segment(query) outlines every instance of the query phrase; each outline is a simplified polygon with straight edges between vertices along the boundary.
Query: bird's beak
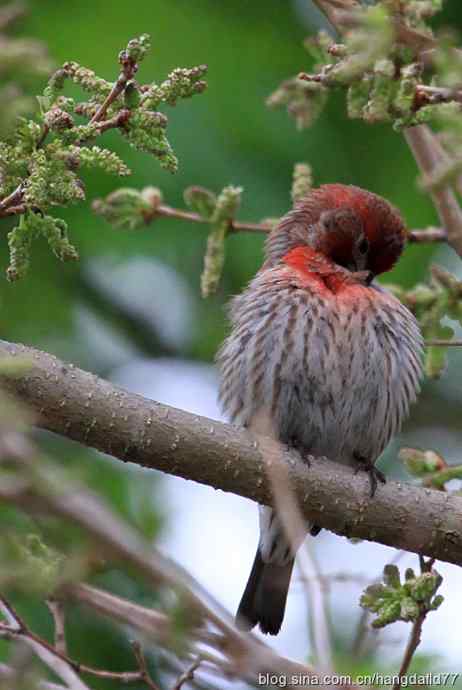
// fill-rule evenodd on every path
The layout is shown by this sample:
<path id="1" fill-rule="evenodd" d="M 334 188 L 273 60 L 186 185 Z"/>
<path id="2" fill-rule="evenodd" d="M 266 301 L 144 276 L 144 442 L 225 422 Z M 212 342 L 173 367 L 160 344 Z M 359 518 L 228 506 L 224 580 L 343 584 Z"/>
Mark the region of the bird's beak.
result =
<path id="1" fill-rule="evenodd" d="M 368 274 L 365 279 L 365 281 L 366 285 L 370 285 L 373 281 L 375 277 L 375 274 L 371 271 L 366 271 Z"/>
<path id="2" fill-rule="evenodd" d="M 352 276 L 359 282 L 363 283 L 368 286 L 371 284 L 375 277 L 375 275 L 372 271 L 368 270 L 364 270 L 360 271 L 356 271 L 352 272 Z"/>

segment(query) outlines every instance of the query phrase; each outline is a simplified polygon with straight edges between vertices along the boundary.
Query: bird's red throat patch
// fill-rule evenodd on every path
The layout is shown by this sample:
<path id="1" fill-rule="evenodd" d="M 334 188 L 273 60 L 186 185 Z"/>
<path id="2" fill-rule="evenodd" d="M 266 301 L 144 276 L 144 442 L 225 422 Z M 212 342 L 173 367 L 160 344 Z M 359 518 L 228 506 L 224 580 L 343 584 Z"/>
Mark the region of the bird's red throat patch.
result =
<path id="1" fill-rule="evenodd" d="M 348 271 L 338 266 L 326 256 L 307 246 L 298 246 L 289 251 L 282 260 L 285 264 L 296 272 L 302 283 L 321 292 L 327 292 L 332 294 L 338 294 L 347 288 L 351 289 L 356 287 L 363 288 L 364 286 L 360 284 L 350 275 Z"/>

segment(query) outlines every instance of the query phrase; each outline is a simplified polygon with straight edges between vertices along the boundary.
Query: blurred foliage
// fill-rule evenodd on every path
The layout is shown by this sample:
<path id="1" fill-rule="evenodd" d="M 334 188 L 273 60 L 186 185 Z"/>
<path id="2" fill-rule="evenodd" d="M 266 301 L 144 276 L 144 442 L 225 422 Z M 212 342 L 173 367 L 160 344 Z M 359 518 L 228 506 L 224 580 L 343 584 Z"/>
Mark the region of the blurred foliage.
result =
<path id="1" fill-rule="evenodd" d="M 421 480 L 424 486 L 445 491 L 447 483 L 454 479 L 458 480 L 462 480 L 462 465 L 449 465 L 440 454 L 432 450 L 423 451 L 418 449 L 410 448 L 400 448 L 399 457 L 404 463 L 409 473 Z"/>
<path id="2" fill-rule="evenodd" d="M 447 317 L 456 325 L 462 325 L 462 282 L 448 272 L 434 264 L 431 268 L 431 277 L 429 283 L 416 285 L 412 290 L 406 291 L 398 286 L 388 285 L 393 292 L 418 318 L 424 338 L 429 341 L 439 340 L 450 341 L 455 332 L 454 328 L 447 323 Z M 425 353 L 425 373 L 430 378 L 439 378 L 446 369 L 448 347 L 437 346 L 427 346 Z"/>
<path id="3" fill-rule="evenodd" d="M 19 24 L 26 13 L 26 6 L 21 0 L 0 5 L 0 101 L 2 105 L 0 112 L 0 131 L 2 135 L 11 131 L 16 123 L 18 117 L 32 114 L 37 108 L 37 102 L 35 98 L 35 92 L 43 79 L 47 77 L 53 68 L 53 61 L 49 55 L 46 43 L 34 38 L 14 35 L 15 26 Z"/>

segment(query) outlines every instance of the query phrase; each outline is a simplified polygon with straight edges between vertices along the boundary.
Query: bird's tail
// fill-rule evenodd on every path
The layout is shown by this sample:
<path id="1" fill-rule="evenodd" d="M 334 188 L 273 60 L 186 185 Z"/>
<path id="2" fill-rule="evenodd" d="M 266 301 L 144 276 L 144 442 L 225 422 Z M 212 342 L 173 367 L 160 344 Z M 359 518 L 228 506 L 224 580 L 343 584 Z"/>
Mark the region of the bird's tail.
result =
<path id="1" fill-rule="evenodd" d="M 286 604 L 289 585 L 294 563 L 294 559 L 289 560 L 286 564 L 265 563 L 258 548 L 249 578 L 236 615 L 236 624 L 242 630 L 250 630 L 258 623 L 263 633 L 275 635 L 279 632 L 283 620 Z"/>

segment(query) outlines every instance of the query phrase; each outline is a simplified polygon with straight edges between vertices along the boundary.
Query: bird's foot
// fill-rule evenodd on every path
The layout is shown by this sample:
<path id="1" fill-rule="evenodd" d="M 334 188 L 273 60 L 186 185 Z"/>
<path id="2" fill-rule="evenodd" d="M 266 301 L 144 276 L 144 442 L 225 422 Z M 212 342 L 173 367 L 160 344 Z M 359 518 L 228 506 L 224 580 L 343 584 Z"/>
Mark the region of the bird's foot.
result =
<path id="1" fill-rule="evenodd" d="M 304 451 L 299 450 L 301 456 L 304 464 L 309 468 L 311 465 L 312 464 L 311 461 L 312 456 L 307 452 L 302 452 Z"/>
<path id="2" fill-rule="evenodd" d="M 289 453 L 294 450 L 297 451 L 303 462 L 308 468 L 311 466 L 311 460 L 312 456 L 308 452 L 304 450 L 302 446 L 295 439 L 288 442 L 290 443 L 285 444 L 285 450 Z"/>
<path id="3" fill-rule="evenodd" d="M 378 481 L 383 484 L 386 484 L 386 478 L 383 472 L 376 468 L 374 464 L 363 456 L 358 453 L 354 453 L 354 458 L 357 463 L 354 473 L 356 474 L 360 471 L 368 472 L 370 484 L 370 495 L 372 499 L 377 491 Z"/>

